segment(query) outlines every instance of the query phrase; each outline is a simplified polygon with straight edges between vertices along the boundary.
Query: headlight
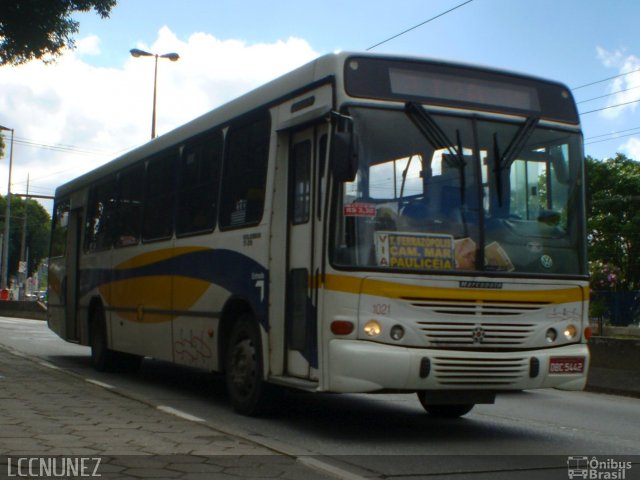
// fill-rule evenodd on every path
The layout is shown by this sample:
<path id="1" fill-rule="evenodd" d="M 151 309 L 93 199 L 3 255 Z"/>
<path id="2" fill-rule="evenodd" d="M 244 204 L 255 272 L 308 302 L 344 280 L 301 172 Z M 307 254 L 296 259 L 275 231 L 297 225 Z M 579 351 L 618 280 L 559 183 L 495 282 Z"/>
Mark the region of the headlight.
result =
<path id="1" fill-rule="evenodd" d="M 372 337 L 376 337 L 380 335 L 382 331 L 381 325 L 375 320 L 370 320 L 364 325 L 363 330 L 366 335 Z"/>
<path id="2" fill-rule="evenodd" d="M 555 329 L 551 328 L 549 328 L 546 333 L 546 339 L 548 343 L 552 343 L 556 340 L 557 336 L 557 333 Z"/>
<path id="3" fill-rule="evenodd" d="M 565 328 L 564 332 L 564 336 L 565 336 L 567 340 L 571 340 L 575 338 L 577 334 L 577 329 L 574 325 L 570 324 Z"/>

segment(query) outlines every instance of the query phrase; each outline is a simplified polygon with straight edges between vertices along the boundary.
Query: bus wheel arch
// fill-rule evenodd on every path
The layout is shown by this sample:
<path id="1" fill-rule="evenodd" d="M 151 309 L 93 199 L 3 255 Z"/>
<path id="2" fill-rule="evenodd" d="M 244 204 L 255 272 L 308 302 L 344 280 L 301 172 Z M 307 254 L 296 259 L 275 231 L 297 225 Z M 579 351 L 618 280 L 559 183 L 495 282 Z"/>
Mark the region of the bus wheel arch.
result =
<path id="1" fill-rule="evenodd" d="M 89 344 L 91 348 L 91 359 L 93 367 L 97 370 L 102 372 L 107 371 L 114 371 L 129 372 L 137 370 L 140 366 L 143 357 L 138 355 L 115 351 L 109 348 L 105 310 L 101 300 L 97 296 L 90 301 L 88 322 L 89 330 Z"/>

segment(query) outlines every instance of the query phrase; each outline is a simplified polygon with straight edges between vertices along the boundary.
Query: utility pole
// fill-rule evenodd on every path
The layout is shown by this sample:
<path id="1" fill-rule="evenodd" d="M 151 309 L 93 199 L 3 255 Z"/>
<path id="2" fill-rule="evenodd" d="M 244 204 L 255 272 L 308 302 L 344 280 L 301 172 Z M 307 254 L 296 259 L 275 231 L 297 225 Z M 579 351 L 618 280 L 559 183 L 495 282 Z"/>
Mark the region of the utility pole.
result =
<path id="1" fill-rule="evenodd" d="M 20 300 L 24 300 L 25 296 L 26 283 L 26 279 L 28 275 L 28 266 L 25 260 L 26 239 L 28 211 L 29 191 L 29 185 L 30 177 L 28 172 L 26 192 L 26 195 L 24 203 L 22 232 L 20 254 L 19 274 L 20 284 L 20 292 L 19 296 Z"/>
<path id="2" fill-rule="evenodd" d="M 11 179 L 13 158 L 14 142 L 14 129 L 0 125 L 0 130 L 9 131 L 11 132 L 11 138 L 9 162 L 7 193 L 4 226 L 4 240 L 2 246 L 2 259 L 0 284 L 0 288 L 4 290 L 8 288 L 8 267 L 9 245 L 10 219 L 11 213 L 10 209 L 11 195 Z"/>

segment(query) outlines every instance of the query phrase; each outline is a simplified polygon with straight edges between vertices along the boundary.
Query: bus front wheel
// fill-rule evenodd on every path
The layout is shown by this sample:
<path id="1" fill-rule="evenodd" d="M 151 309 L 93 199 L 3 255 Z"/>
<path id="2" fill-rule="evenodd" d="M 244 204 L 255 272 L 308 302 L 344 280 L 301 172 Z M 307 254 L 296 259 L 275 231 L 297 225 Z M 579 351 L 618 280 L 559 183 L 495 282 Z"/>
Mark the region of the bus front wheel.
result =
<path id="1" fill-rule="evenodd" d="M 102 372 L 109 371 L 132 372 L 137 370 L 140 366 L 142 360 L 141 356 L 113 351 L 108 346 L 106 320 L 103 308 L 100 306 L 94 309 L 90 329 L 90 336 L 91 358 L 93 367 L 97 370 Z"/>
<path id="2" fill-rule="evenodd" d="M 473 408 L 475 404 L 429 404 L 427 401 L 425 392 L 417 392 L 417 395 L 421 404 L 426 411 L 432 416 L 440 418 L 458 418 L 470 412 Z"/>
<path id="3" fill-rule="evenodd" d="M 261 337 L 258 323 L 250 315 L 246 314 L 239 317 L 232 328 L 227 346 L 225 362 L 226 385 L 231 404 L 237 412 L 245 415 L 254 416 L 263 413 L 270 403 L 270 395 L 271 387 L 264 382 Z"/>
<path id="4" fill-rule="evenodd" d="M 108 347 L 106 321 L 103 309 L 97 306 L 93 311 L 90 332 L 90 336 L 91 358 L 93 367 L 99 371 L 107 371 L 112 369 L 115 363 L 114 354 Z"/>

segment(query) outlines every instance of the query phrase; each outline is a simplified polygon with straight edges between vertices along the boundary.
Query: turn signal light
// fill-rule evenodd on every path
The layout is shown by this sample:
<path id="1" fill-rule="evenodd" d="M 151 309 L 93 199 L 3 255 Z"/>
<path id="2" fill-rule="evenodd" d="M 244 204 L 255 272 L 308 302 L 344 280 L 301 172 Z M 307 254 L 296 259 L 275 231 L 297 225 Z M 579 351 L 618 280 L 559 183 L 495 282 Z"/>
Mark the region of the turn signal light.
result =
<path id="1" fill-rule="evenodd" d="M 584 330 L 584 336 L 586 340 L 588 340 L 592 337 L 593 331 L 591 326 L 587 326 Z"/>
<path id="2" fill-rule="evenodd" d="M 336 335 L 348 335 L 352 333 L 354 329 L 354 325 L 352 322 L 344 320 L 336 320 L 331 323 L 331 332 Z"/>

